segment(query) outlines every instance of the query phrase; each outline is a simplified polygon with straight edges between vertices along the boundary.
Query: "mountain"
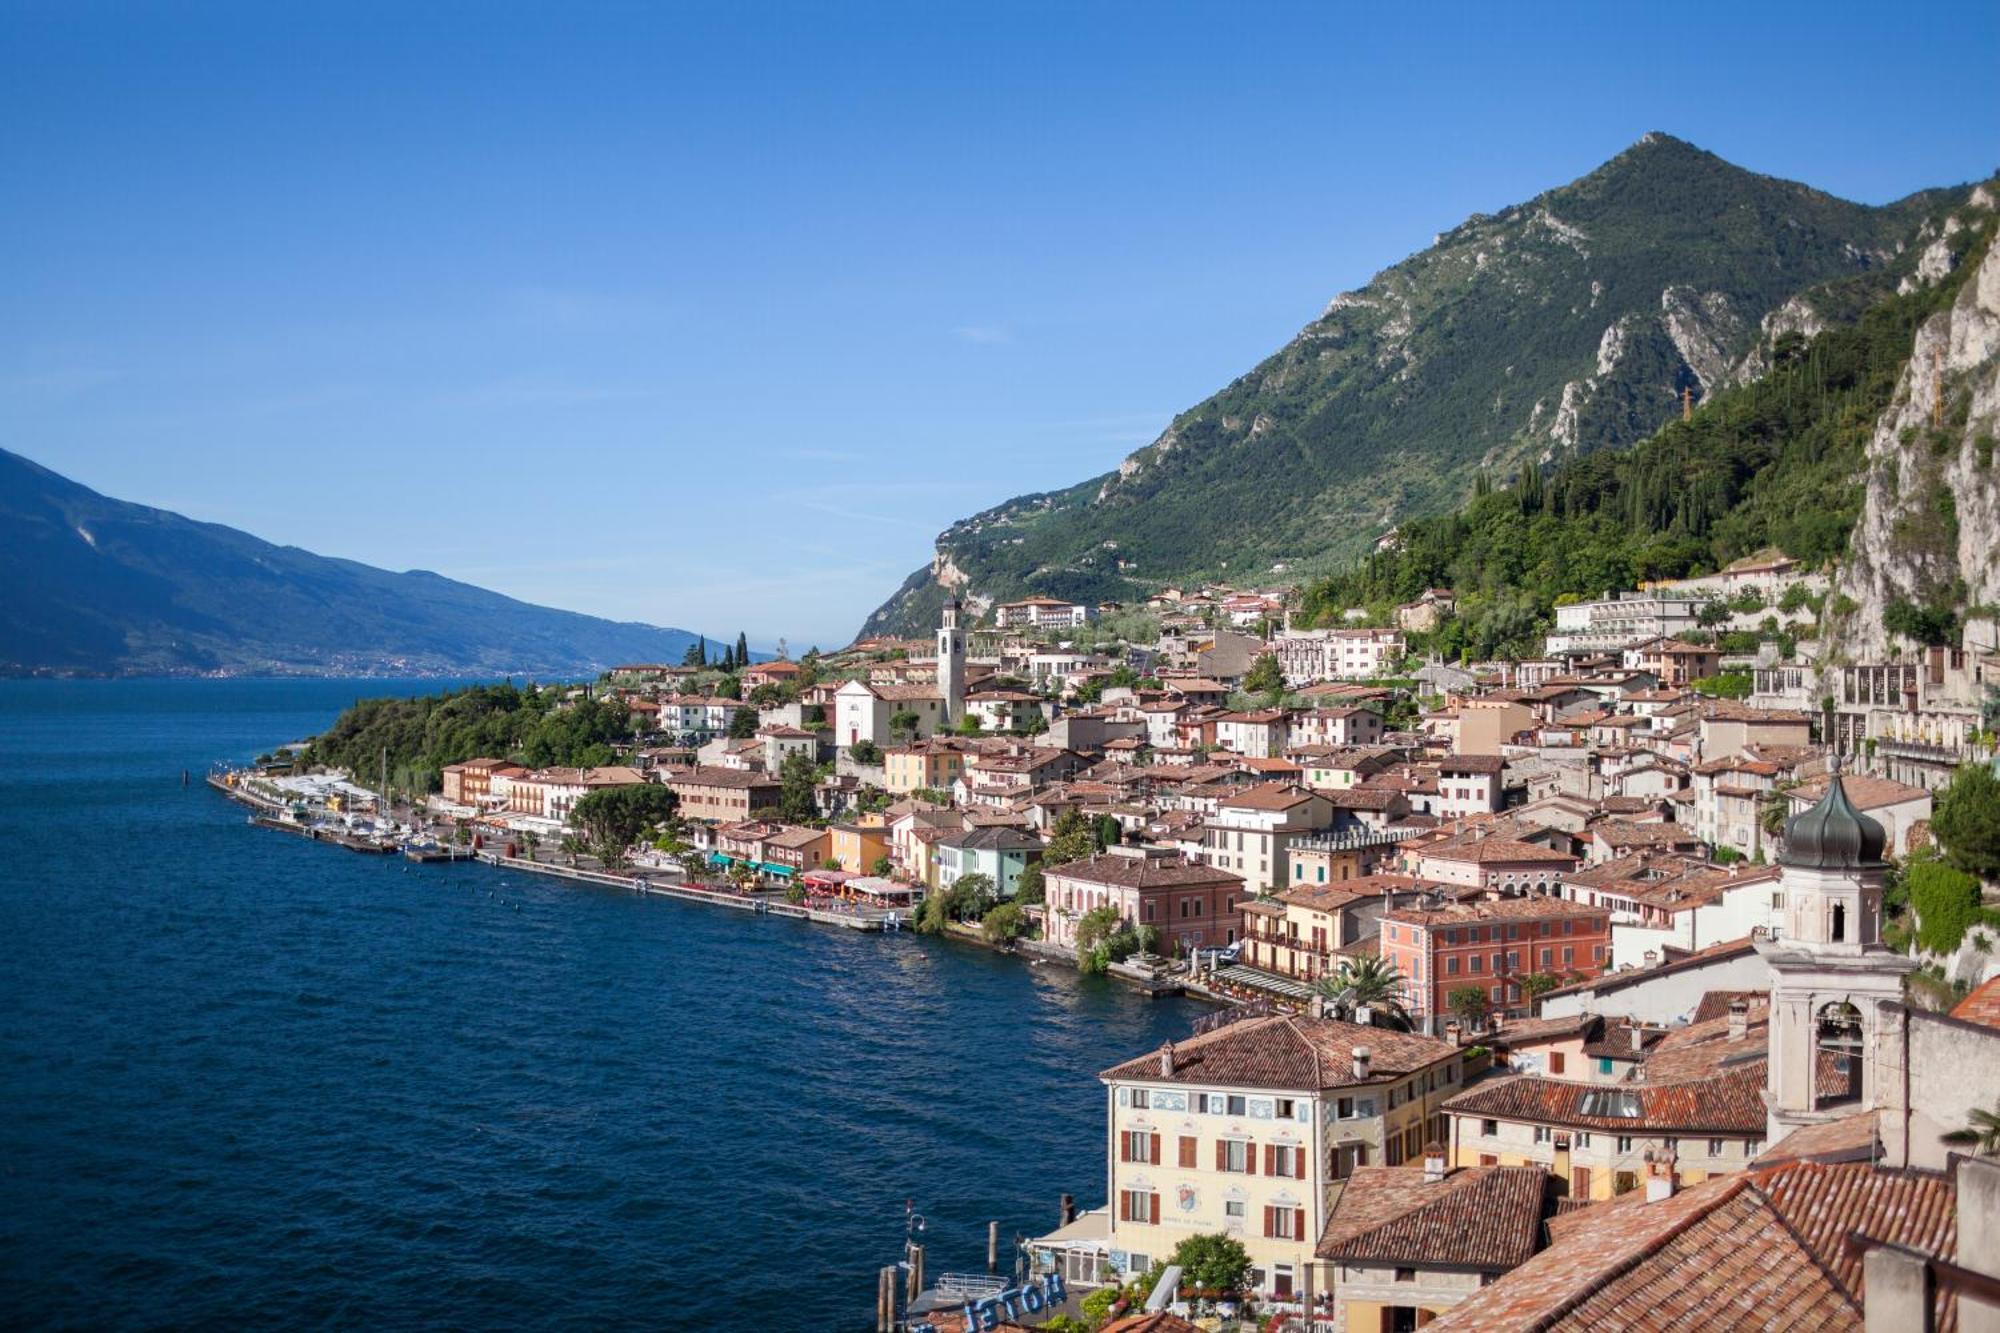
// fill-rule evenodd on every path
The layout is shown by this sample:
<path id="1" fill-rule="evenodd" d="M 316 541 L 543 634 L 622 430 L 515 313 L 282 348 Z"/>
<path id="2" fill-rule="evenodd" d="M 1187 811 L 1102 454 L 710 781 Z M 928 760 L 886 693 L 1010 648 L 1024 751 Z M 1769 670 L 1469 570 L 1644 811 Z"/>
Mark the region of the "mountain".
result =
<path id="1" fill-rule="evenodd" d="M 1942 191 L 1874 208 L 1742 169 L 1673 137 L 1653 133 L 1585 177 L 1494 215 L 1477 215 L 1329 306 L 1285 346 L 1219 392 L 1177 416 L 1160 437 L 1109 472 L 1062 491 L 1023 496 L 955 524 L 938 537 L 934 558 L 868 619 L 864 634 L 925 628 L 948 591 L 977 606 L 1030 592 L 1092 600 L 1123 598 L 1148 585 L 1217 575 L 1253 582 L 1281 564 L 1293 575 L 1341 566 L 1408 518 L 1445 511 L 1467 498 L 1478 475 L 1635 443 L 1683 408 L 1758 370 L 1757 347 L 1778 331 L 1810 332 L 1872 300 L 1868 279 L 1895 262 Z"/>
<path id="2" fill-rule="evenodd" d="M 343 674 L 584 675 L 621 662 L 679 661 L 695 636 L 686 631 L 613 621 L 536 606 L 424 571 L 397 573 L 266 542 L 241 531 L 106 497 L 15 454 L 0 449 L 0 628 L 0 674 Z"/>
<path id="3" fill-rule="evenodd" d="M 1760 376 L 1722 387 L 1684 421 L 1677 417 L 1631 448 L 1574 456 L 1547 470 L 1526 465 L 1506 489 L 1487 488 L 1454 512 L 1404 521 L 1393 545 L 1303 586 L 1296 613 L 1307 623 L 1342 624 L 1348 608 L 1363 607 L 1377 624 L 1428 587 L 1454 588 L 1457 608 L 1419 646 L 1449 659 L 1537 654 L 1560 600 L 1713 571 L 1734 560 L 1778 549 L 1815 567 L 1837 569 L 1836 594 L 1824 597 L 1802 586 L 1749 614 L 1757 629 L 1738 626 L 1717 638 L 1728 652 L 1749 654 L 1768 641 L 1790 658 L 1802 639 L 1819 639 L 1856 660 L 1882 660 L 1891 635 L 1953 643 L 1959 616 L 2000 600 L 2000 477 L 1991 464 L 2000 421 L 2000 248 L 1994 248 L 1996 190 L 1985 184 L 1923 223 L 1905 254 L 1870 278 L 1865 294 L 1843 279 L 1837 294 L 1812 289 L 1801 303 L 1821 312 L 1845 309 L 1813 333 L 1785 326 L 1757 345 Z"/>

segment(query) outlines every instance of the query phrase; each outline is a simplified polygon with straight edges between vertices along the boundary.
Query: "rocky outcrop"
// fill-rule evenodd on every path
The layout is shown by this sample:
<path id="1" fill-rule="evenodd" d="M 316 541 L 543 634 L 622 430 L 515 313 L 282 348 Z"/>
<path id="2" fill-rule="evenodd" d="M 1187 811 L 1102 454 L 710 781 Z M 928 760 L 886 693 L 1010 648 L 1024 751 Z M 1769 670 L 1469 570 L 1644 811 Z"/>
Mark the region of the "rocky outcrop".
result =
<path id="1" fill-rule="evenodd" d="M 2000 461 L 1995 458 L 1995 440 L 2000 434 L 2000 246 L 1988 250 L 1951 305 L 1920 327 L 1893 406 L 1878 424 L 1869 444 L 1865 507 L 1837 587 L 1853 606 L 1832 628 L 1839 650 L 1851 659 L 1879 657 L 1893 647 L 1882 619 L 1894 602 L 1961 609 L 2000 602 Z"/>

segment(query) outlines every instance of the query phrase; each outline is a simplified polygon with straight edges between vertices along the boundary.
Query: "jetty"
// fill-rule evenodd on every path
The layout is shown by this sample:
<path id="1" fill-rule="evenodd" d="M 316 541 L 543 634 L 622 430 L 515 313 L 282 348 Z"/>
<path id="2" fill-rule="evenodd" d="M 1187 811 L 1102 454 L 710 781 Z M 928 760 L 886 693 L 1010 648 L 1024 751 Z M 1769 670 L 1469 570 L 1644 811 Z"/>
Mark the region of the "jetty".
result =
<path id="1" fill-rule="evenodd" d="M 567 866 L 488 851 L 478 852 L 477 860 L 494 867 L 669 898 L 730 908 L 754 914 L 798 919 L 854 930 L 873 932 L 896 932 L 907 924 L 905 916 L 895 911 L 865 907 L 829 908 L 788 902 L 779 894 L 756 894 L 648 876 Z"/>

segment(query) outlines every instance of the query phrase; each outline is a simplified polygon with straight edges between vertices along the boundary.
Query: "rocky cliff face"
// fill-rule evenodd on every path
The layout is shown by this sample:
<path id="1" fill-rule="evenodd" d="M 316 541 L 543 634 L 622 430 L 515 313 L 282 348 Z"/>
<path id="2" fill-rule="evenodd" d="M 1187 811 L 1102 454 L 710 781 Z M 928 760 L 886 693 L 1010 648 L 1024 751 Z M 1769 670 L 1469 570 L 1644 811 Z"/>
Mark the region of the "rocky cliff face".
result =
<path id="1" fill-rule="evenodd" d="M 1877 209 L 1746 171 L 1666 135 L 1651 135 L 1588 176 L 1498 213 L 1476 215 L 1355 291 L 1339 295 L 1286 345 L 1210 398 L 1178 415 L 1158 439 L 1109 472 L 1060 491 L 1020 497 L 955 524 L 938 537 L 937 555 L 868 620 L 867 633 L 924 629 L 946 592 L 992 600 L 1034 592 L 1090 600 L 1128 597 L 1143 586 L 1208 575 L 1254 580 L 1282 563 L 1294 575 L 1344 564 L 1405 518 L 1455 508 L 1482 469 L 1510 475 L 1521 464 L 1634 443 L 1738 373 L 1770 329 L 1766 317 L 1803 327 L 1817 316 L 1806 306 L 1779 318 L 1787 301 L 1826 283 L 1884 272 L 1936 201 L 1925 194 Z"/>
<path id="2" fill-rule="evenodd" d="M 1837 587 L 1854 605 L 1834 622 L 1832 643 L 1849 660 L 1882 657 L 1893 645 L 1883 619 L 1895 603 L 1956 610 L 2000 604 L 2000 462 L 1995 459 L 1996 437 L 2000 437 L 2000 245 L 1969 253 L 1964 240 L 1992 224 L 1993 192 L 1983 187 L 1925 243 L 1911 284 L 1935 284 L 1964 262 L 1977 263 L 1952 304 L 1920 327 L 1892 409 L 1879 421 L 1869 446 L 1865 507 Z"/>

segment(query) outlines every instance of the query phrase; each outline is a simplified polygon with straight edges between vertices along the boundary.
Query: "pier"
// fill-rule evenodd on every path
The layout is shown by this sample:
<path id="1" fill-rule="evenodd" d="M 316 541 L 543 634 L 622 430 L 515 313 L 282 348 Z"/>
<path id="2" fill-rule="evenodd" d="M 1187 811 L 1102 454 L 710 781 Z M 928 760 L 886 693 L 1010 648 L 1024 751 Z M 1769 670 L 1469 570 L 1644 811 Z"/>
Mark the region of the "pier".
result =
<path id="1" fill-rule="evenodd" d="M 903 922 L 899 913 L 879 909 L 859 908 L 837 911 L 790 903 L 776 894 L 749 894 L 684 882 L 666 882 L 646 876 L 580 868 L 510 856 L 498 852 L 481 851 L 477 859 L 490 866 L 658 896 L 731 908 L 759 915 L 786 917 L 856 930 L 877 932 L 898 930 Z"/>

